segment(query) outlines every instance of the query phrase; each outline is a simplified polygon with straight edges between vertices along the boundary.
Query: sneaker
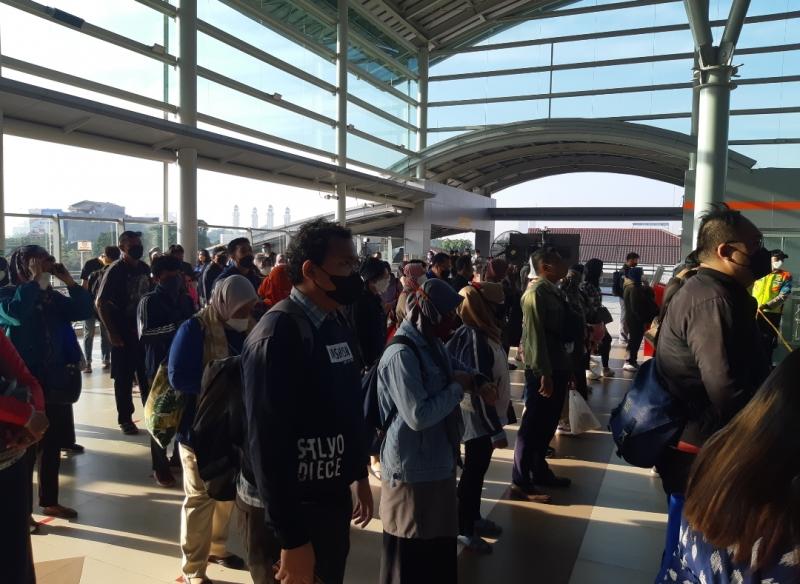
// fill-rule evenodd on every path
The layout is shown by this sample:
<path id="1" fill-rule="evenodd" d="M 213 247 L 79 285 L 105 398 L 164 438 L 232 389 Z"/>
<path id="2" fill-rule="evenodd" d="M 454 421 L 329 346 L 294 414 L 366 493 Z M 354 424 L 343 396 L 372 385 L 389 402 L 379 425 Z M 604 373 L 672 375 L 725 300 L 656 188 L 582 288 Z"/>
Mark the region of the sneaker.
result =
<path id="1" fill-rule="evenodd" d="M 165 471 L 154 471 L 153 476 L 158 486 L 164 488 L 173 488 L 176 484 L 176 480 L 172 474 L 169 470 Z"/>
<path id="2" fill-rule="evenodd" d="M 602 371 L 602 377 L 606 378 L 610 378 L 615 376 L 615 372 L 610 368 L 606 367 L 604 367 Z"/>
<path id="3" fill-rule="evenodd" d="M 569 424 L 570 423 L 560 423 L 557 428 L 556 433 L 556 435 L 573 435 L 573 433 Z"/>
<path id="4" fill-rule="evenodd" d="M 84 446 L 76 443 L 60 448 L 63 451 L 70 454 L 84 454 L 85 450 Z"/>
<path id="5" fill-rule="evenodd" d="M 587 369 L 586 372 L 586 379 L 589 381 L 599 380 L 602 376 L 591 369 Z"/>
<path id="6" fill-rule="evenodd" d="M 458 542 L 464 546 L 464 550 L 473 553 L 480 555 L 490 555 L 493 550 L 492 545 L 487 542 L 478 536 L 470 536 L 458 535 L 457 538 Z"/>
<path id="7" fill-rule="evenodd" d="M 208 558 L 208 563 L 216 564 L 228 569 L 241 571 L 248 569 L 244 559 L 234 554 L 230 554 L 223 557 L 211 555 Z"/>
<path id="8" fill-rule="evenodd" d="M 478 536 L 482 537 L 497 538 L 502 534 L 503 530 L 501 527 L 491 520 L 481 518 L 475 522 L 474 527 L 475 532 Z"/>
<path id="9" fill-rule="evenodd" d="M 552 499 L 549 495 L 538 490 L 532 486 L 525 487 L 512 483 L 510 490 L 510 496 L 514 499 L 538 503 L 551 503 Z"/>
<path id="10" fill-rule="evenodd" d="M 566 488 L 570 486 L 572 481 L 566 477 L 561 477 L 557 476 L 551 472 L 550 474 L 540 479 L 534 478 L 534 483 L 540 486 L 551 487 Z"/>
<path id="11" fill-rule="evenodd" d="M 34 516 L 30 516 L 29 521 L 29 531 L 31 535 L 36 535 L 40 533 L 40 530 L 41 524 L 36 521 L 33 517 Z"/>
<path id="12" fill-rule="evenodd" d="M 656 467 L 652 467 L 650 470 L 650 474 L 653 476 L 657 477 L 660 476 L 660 475 Z"/>
<path id="13" fill-rule="evenodd" d="M 92 369 L 91 365 L 87 365 L 82 371 L 84 374 L 88 374 L 87 375 L 92 373 Z"/>
<path id="14" fill-rule="evenodd" d="M 127 422 L 120 424 L 120 428 L 125 435 L 139 435 L 139 430 L 135 424 L 131 421 L 132 422 Z"/>
<path id="15" fill-rule="evenodd" d="M 111 369 L 110 368 L 111 364 L 110 361 L 103 361 L 102 365 L 102 369 L 105 370 Z"/>
<path id="16" fill-rule="evenodd" d="M 623 370 L 626 371 L 633 372 L 638 371 L 638 365 L 633 363 L 627 362 L 623 365 Z"/>

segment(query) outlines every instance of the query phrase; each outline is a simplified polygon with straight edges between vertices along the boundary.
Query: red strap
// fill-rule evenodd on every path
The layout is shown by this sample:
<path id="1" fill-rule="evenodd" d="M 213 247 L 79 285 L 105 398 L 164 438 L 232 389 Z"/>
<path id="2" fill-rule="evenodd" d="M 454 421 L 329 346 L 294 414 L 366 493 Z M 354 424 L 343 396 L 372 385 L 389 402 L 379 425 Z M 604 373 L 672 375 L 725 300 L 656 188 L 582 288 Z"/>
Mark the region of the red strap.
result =
<path id="1" fill-rule="evenodd" d="M 693 454 L 698 454 L 700 451 L 700 447 L 681 441 L 680 440 L 677 446 L 677 450 L 688 453 Z"/>

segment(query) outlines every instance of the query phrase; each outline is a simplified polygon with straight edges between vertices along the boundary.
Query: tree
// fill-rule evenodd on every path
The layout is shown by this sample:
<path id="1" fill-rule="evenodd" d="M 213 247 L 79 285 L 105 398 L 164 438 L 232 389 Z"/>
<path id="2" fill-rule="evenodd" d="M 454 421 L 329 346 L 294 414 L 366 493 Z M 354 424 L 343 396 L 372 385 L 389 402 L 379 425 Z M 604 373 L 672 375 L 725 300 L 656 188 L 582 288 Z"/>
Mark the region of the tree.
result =
<path id="1" fill-rule="evenodd" d="M 442 239 L 440 240 L 436 240 L 432 242 L 432 247 L 440 248 L 449 253 L 460 252 L 466 250 L 471 250 L 472 244 L 468 239 Z"/>

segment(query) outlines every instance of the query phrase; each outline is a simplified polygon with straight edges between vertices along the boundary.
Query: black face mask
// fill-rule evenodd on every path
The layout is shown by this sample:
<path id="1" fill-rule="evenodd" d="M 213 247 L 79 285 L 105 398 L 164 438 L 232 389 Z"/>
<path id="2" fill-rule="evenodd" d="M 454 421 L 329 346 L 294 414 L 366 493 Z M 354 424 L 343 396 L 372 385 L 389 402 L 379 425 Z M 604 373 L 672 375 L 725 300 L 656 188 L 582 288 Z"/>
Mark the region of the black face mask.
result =
<path id="1" fill-rule="evenodd" d="M 771 252 L 765 248 L 761 247 L 749 256 L 749 267 L 753 277 L 755 280 L 759 280 L 769 274 L 772 270 L 771 259 Z"/>
<path id="2" fill-rule="evenodd" d="M 451 274 L 451 270 L 443 270 L 441 273 L 441 278 L 444 280 L 446 280 L 450 278 Z"/>
<path id="3" fill-rule="evenodd" d="M 143 257 L 144 249 L 142 245 L 134 245 L 130 246 L 127 252 L 127 255 L 134 259 L 139 260 Z"/>
<path id="4" fill-rule="evenodd" d="M 254 265 L 254 257 L 253 255 L 249 255 L 244 257 L 239 260 L 239 266 L 248 269 L 253 267 Z"/>
<path id="5" fill-rule="evenodd" d="M 169 278 L 159 283 L 158 287 L 171 297 L 173 299 L 177 299 L 185 290 L 183 277 L 180 274 Z"/>
<path id="6" fill-rule="evenodd" d="M 338 304 L 344 306 L 350 305 L 354 303 L 362 293 L 364 284 L 362 279 L 359 274 L 354 272 L 347 276 L 341 276 L 333 275 L 322 269 L 329 277 L 331 283 L 335 285 L 336 289 L 332 291 L 325 291 L 329 298 Z"/>

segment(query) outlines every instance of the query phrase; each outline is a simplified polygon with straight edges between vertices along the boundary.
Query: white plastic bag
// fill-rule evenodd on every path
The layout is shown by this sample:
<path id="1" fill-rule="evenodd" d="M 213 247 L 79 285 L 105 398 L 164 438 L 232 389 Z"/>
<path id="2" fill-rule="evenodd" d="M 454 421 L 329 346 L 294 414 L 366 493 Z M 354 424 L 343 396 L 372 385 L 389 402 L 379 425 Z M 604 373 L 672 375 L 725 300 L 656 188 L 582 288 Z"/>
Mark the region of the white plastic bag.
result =
<path id="1" fill-rule="evenodd" d="M 599 429 L 601 426 L 591 409 L 583 397 L 576 390 L 572 389 L 569 393 L 569 416 L 570 428 L 573 435 L 577 435 L 592 430 Z"/>

